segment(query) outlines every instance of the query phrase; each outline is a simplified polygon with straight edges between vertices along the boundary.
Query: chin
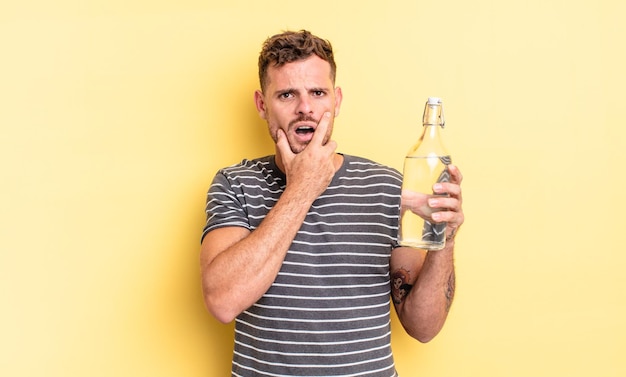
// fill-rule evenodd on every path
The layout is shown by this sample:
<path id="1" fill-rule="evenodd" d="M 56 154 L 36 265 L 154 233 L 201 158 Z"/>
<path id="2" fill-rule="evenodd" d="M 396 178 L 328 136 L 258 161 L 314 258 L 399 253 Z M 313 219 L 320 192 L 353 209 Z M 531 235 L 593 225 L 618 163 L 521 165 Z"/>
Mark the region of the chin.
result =
<path id="1" fill-rule="evenodd" d="M 301 153 L 305 148 L 306 147 L 300 146 L 295 146 L 297 147 L 291 146 L 290 147 L 292 153 L 297 154 Z"/>

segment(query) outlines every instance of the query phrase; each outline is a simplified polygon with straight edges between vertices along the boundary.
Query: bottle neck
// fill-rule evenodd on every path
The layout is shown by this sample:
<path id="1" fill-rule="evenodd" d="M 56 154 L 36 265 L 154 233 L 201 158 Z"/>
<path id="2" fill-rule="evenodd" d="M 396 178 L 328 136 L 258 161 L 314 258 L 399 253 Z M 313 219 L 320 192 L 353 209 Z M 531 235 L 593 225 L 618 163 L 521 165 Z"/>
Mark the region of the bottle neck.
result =
<path id="1" fill-rule="evenodd" d="M 421 136 L 417 144 L 412 147 L 408 155 L 416 157 L 433 155 L 442 156 L 448 155 L 442 140 L 442 126 L 433 124 L 424 124 Z"/>
<path id="2" fill-rule="evenodd" d="M 422 144 L 428 145 L 428 148 L 432 148 L 440 151 L 443 148 L 441 144 L 441 131 L 445 124 L 442 107 L 440 102 L 431 103 L 429 100 L 425 107 L 423 117 L 423 131 L 421 139 Z"/>
<path id="3" fill-rule="evenodd" d="M 431 124 L 424 124 L 423 127 L 423 139 L 439 139 L 443 125 Z"/>
<path id="4" fill-rule="evenodd" d="M 443 156 L 447 156 L 447 152 L 445 147 L 442 142 L 441 131 L 445 124 L 441 102 L 440 100 L 432 101 L 430 97 L 429 100 L 426 104 L 423 116 L 423 126 L 422 133 L 419 140 L 408 152 L 407 157 Z"/>

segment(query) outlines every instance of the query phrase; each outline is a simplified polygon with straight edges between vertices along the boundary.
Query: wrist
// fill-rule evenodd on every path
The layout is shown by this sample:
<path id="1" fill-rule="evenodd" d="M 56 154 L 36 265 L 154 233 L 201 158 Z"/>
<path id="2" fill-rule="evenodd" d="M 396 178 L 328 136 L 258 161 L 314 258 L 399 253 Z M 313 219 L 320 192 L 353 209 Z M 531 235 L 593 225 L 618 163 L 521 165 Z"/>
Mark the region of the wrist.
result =
<path id="1" fill-rule="evenodd" d="M 446 239 L 444 247 L 438 250 L 432 250 L 428 252 L 430 253 L 435 252 L 438 254 L 452 254 L 454 249 L 455 243 L 455 242 L 454 238 L 450 239 Z"/>

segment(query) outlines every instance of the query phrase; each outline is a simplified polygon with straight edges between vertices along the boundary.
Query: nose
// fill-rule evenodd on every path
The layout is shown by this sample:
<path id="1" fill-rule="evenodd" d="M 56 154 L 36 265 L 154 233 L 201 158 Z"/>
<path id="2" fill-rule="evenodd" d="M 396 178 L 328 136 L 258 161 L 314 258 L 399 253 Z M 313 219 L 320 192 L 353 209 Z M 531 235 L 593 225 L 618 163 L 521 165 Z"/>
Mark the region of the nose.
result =
<path id="1" fill-rule="evenodd" d="M 312 108 L 311 103 L 309 98 L 305 96 L 301 96 L 299 100 L 296 110 L 298 114 L 308 114 L 312 113 Z"/>

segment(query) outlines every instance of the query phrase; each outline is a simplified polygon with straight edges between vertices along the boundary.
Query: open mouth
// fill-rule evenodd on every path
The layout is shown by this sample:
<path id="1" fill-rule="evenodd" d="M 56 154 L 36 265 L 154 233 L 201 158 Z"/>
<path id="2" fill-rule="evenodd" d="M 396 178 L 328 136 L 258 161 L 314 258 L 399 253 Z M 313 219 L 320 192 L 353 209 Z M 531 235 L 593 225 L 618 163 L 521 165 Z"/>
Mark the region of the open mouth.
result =
<path id="1" fill-rule="evenodd" d="M 314 133 L 315 129 L 313 127 L 305 126 L 300 126 L 302 127 L 298 127 L 295 132 L 300 135 L 311 134 L 309 133 Z"/>

